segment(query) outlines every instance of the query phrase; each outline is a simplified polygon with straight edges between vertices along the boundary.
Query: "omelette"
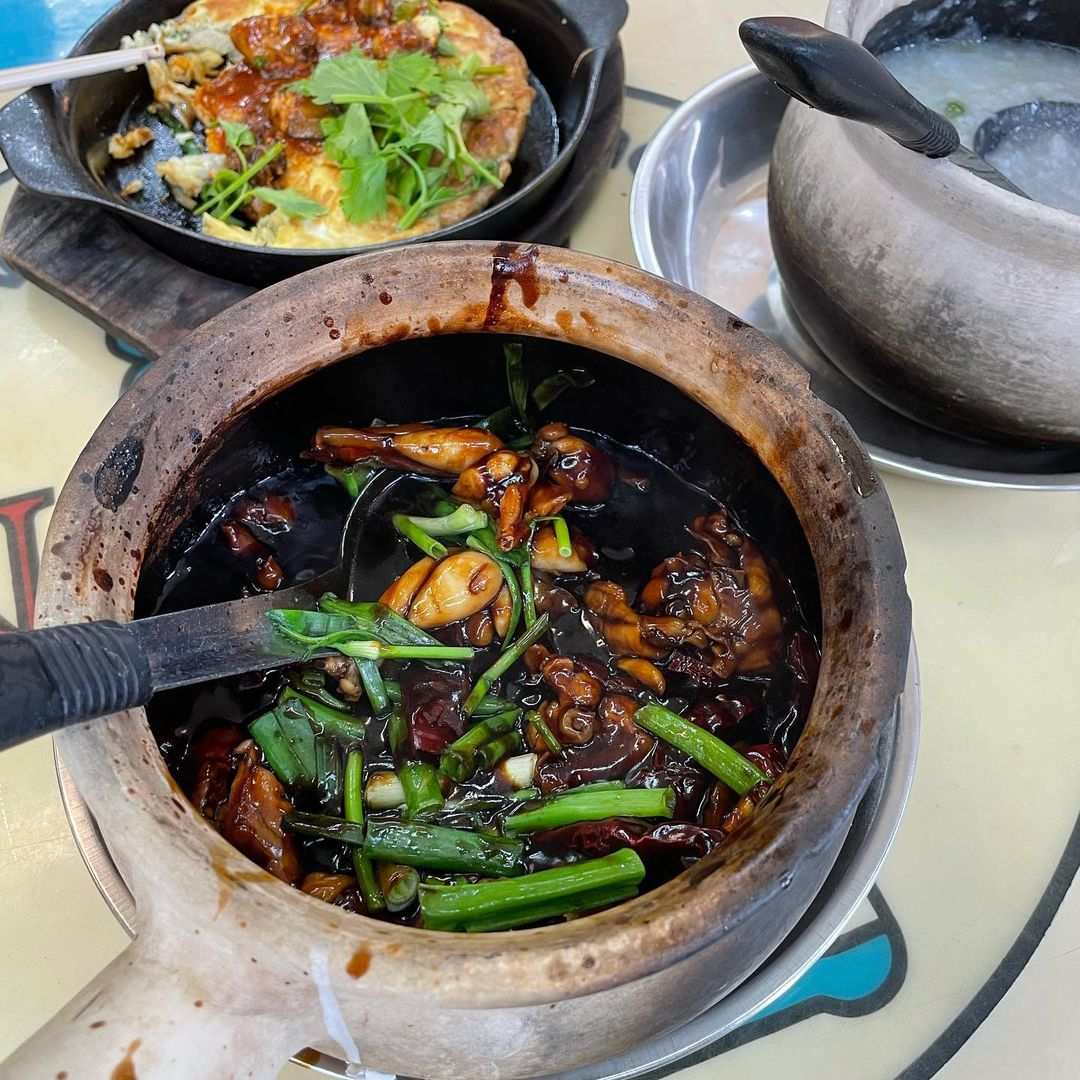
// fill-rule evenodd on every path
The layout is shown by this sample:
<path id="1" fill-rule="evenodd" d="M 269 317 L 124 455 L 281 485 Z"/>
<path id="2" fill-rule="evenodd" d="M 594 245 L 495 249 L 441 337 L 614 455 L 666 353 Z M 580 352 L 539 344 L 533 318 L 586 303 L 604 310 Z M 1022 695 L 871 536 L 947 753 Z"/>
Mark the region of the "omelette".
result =
<path id="1" fill-rule="evenodd" d="M 534 94 L 524 56 L 491 22 L 464 4 L 441 0 L 195 0 L 177 17 L 125 38 L 123 45 L 163 43 L 167 57 L 146 64 L 156 111 L 167 120 L 184 152 L 156 164 L 174 199 L 198 216 L 204 234 L 241 243 L 298 249 L 349 248 L 431 233 L 477 213 L 493 199 L 509 175 L 527 124 Z M 362 57 L 383 69 L 419 56 L 430 69 L 461 86 L 471 80 L 470 106 L 460 123 L 456 158 L 452 124 L 442 131 L 445 144 L 409 158 L 393 152 L 392 139 L 380 134 L 378 114 L 372 114 L 376 133 L 389 148 L 362 161 L 346 159 L 332 133 L 353 124 L 356 106 L 318 95 L 311 86 L 325 86 L 335 60 Z M 405 190 L 415 188 L 401 161 L 437 189 L 435 196 L 410 211 Z M 146 128 L 114 135 L 115 158 L 139 151 Z M 266 160 L 265 166 L 244 185 L 232 183 L 244 169 Z M 431 112 L 443 116 L 438 89 L 430 93 Z M 374 190 L 388 165 L 391 173 L 384 192 Z M 364 173 L 364 191 L 356 195 L 356 173 Z M 423 92 L 401 97 L 425 99 Z"/>

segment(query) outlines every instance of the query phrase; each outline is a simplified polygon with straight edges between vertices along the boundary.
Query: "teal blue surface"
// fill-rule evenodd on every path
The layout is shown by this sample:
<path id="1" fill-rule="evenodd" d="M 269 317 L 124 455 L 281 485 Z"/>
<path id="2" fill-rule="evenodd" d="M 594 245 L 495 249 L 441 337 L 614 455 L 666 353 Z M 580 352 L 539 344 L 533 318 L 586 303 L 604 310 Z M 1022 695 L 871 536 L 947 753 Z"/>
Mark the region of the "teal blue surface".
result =
<path id="1" fill-rule="evenodd" d="M 852 1002 L 871 995 L 884 984 L 891 970 L 893 959 L 892 948 L 887 936 L 880 935 L 843 952 L 825 956 L 816 963 L 796 985 L 766 1008 L 753 1016 L 754 1021 L 776 1014 L 814 998 L 824 997 L 843 1002 Z"/>
<path id="2" fill-rule="evenodd" d="M 103 12 L 113 6 L 113 0 L 0 0 L 0 67 L 9 67 L 38 62 L 64 55 Z"/>

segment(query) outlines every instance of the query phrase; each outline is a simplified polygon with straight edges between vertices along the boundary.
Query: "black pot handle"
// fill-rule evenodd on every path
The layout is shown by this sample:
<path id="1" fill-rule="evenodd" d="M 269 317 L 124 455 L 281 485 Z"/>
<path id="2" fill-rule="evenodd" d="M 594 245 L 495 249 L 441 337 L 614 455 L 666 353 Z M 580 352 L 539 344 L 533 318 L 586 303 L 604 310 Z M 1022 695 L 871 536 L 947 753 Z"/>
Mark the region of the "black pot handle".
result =
<path id="1" fill-rule="evenodd" d="M 589 46 L 597 50 L 605 50 L 611 46 L 625 22 L 629 12 L 627 0 L 554 0 L 554 4 L 578 27 Z"/>
<path id="2" fill-rule="evenodd" d="M 0 153 L 17 180 L 25 187 L 40 194 L 64 197 L 79 197 L 87 194 L 86 180 L 75 167 L 66 153 L 57 151 L 59 143 L 52 114 L 49 88 L 38 88 L 19 95 L 0 110 Z"/>
<path id="3" fill-rule="evenodd" d="M 831 32 L 811 22 L 797 18 L 771 17 L 746 20 L 740 25 L 740 37 L 752 60 L 762 73 L 793 98 L 825 113 L 875 126 L 904 147 L 931 158 L 945 157 L 961 146 L 956 128 L 944 117 L 915 99 L 869 51 L 851 39 Z"/>
<path id="4" fill-rule="evenodd" d="M 0 702 L 4 703 L 0 724 L 0 750 L 66 726 L 143 704 L 150 699 L 152 688 L 150 666 L 138 635 L 127 625 L 106 621 L 0 634 Z"/>

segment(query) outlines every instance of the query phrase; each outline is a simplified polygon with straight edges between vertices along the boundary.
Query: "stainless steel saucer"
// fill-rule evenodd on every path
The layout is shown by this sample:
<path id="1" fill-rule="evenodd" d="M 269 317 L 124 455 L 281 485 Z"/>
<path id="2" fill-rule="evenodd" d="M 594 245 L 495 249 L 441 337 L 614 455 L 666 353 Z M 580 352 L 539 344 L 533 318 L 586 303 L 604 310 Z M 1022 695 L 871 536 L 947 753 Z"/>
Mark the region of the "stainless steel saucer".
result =
<path id="1" fill-rule="evenodd" d="M 864 442 L 873 459 L 885 470 L 954 484 L 1019 489 L 1080 490 L 1080 447 L 1039 450 L 996 446 L 938 432 L 893 412 L 843 375 L 815 345 L 786 305 L 769 238 L 766 199 L 769 156 L 788 98 L 749 65 L 715 80 L 681 105 L 654 135 L 636 170 L 630 205 L 631 227 L 636 255 L 642 268 L 694 289 L 752 324 L 788 350 L 810 373 L 813 390 L 845 415 Z"/>

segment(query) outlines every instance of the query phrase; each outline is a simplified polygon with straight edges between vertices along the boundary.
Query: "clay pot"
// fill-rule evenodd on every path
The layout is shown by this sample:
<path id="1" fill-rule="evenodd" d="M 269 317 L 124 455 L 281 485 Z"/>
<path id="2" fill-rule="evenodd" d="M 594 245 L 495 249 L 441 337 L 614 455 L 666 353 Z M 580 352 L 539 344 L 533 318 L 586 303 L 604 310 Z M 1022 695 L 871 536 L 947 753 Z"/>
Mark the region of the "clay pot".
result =
<path id="1" fill-rule="evenodd" d="M 142 709 L 85 725 L 60 735 L 62 755 L 135 899 L 138 935 L 128 949 L 8 1061 L 12 1077 L 106 1076 L 128 1059 L 141 1080 L 174 1076 L 273 1077 L 291 1053 L 311 1045 L 339 1055 L 354 1041 L 368 1067 L 434 1079 L 537 1076 L 606 1058 L 690 1019 L 738 985 L 784 938 L 819 890 L 877 767 L 879 734 L 889 727 L 903 683 L 910 629 L 903 554 L 887 497 L 847 423 L 809 393 L 807 375 L 764 337 L 702 298 L 631 268 L 570 251 L 463 242 L 358 257 L 288 280 L 244 301 L 183 340 L 117 403 L 79 459 L 56 505 L 41 570 L 38 625 L 132 616 L 139 575 L 207 485 L 223 446 L 281 396 L 326 376 L 339 361 L 361 384 L 384 343 L 427 338 L 426 352 L 455 344 L 434 335 L 509 332 L 584 346 L 632 382 L 653 373 L 683 392 L 704 421 L 702 438 L 763 463 L 762 477 L 790 502 L 820 583 L 823 658 L 813 708 L 788 772 L 733 843 L 657 890 L 599 915 L 528 931 L 474 936 L 423 932 L 349 914 L 283 885 L 229 846 L 190 806 L 163 764 Z"/>
<path id="2" fill-rule="evenodd" d="M 1080 326 L 1080 216 L 1038 204 L 993 186 L 945 160 L 933 161 L 904 149 L 876 129 L 792 104 L 788 107 L 773 150 L 768 198 L 772 242 L 787 294 L 799 318 L 825 353 L 869 394 L 916 420 L 948 432 L 993 440 L 1031 443 L 1080 441 L 1080 362 L 1075 345 Z M 879 52 L 905 43 L 967 31 L 972 22 L 993 33 L 1080 44 L 1074 6 L 1059 0 L 1004 3 L 999 0 L 917 0 L 831 0 L 825 25 Z"/>

